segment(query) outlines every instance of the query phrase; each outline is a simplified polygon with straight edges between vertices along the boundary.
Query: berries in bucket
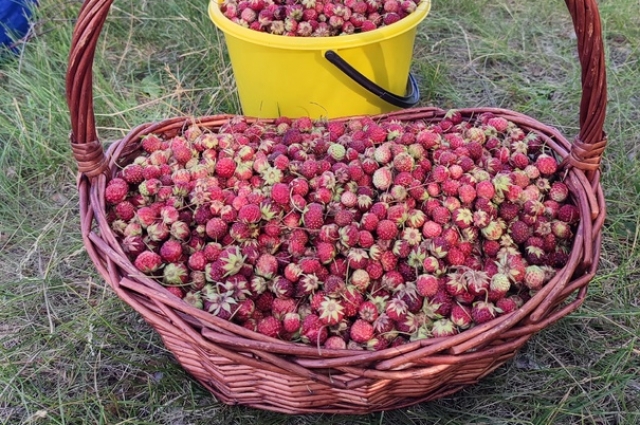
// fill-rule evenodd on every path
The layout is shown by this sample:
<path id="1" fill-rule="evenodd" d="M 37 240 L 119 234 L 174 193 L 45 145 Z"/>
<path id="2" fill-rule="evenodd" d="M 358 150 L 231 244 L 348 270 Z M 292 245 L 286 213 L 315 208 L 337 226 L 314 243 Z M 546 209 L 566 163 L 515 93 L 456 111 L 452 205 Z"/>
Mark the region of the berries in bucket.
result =
<path id="1" fill-rule="evenodd" d="M 559 162 L 538 136 L 488 112 L 466 122 L 453 109 L 438 123 L 360 118 L 333 122 L 280 118 L 271 123 L 249 123 L 237 116 L 213 132 L 194 125 L 174 137 L 163 138 L 150 133 L 141 140 L 139 156 L 110 181 L 105 192 L 111 226 L 136 269 L 164 284 L 170 292 L 193 306 L 267 336 L 331 349 L 378 350 L 425 338 L 447 337 L 515 310 L 539 290 L 566 264 L 579 214 L 561 177 L 556 175 Z"/>
<path id="2" fill-rule="evenodd" d="M 415 11 L 420 0 L 349 0 L 336 2 L 316 0 L 304 0 L 300 2 L 288 0 L 225 0 L 220 5 L 220 10 L 227 18 L 244 27 L 258 31 L 272 34 L 299 37 L 323 37 L 352 34 L 371 31 L 383 26 L 391 25 Z"/>

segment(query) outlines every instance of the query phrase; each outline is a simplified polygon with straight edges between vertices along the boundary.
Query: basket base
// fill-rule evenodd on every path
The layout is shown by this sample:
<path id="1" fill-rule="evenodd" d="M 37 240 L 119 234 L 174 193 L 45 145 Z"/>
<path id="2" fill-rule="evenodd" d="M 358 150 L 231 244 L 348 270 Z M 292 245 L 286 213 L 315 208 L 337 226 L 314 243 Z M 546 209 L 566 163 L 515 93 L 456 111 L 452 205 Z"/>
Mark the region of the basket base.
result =
<path id="1" fill-rule="evenodd" d="M 213 353 L 196 359 L 186 356 L 189 350 L 181 344 L 176 344 L 176 337 L 166 338 L 163 334 L 162 338 L 166 346 L 174 355 L 181 366 L 220 402 L 229 405 L 241 405 L 259 409 L 289 414 L 327 413 L 332 414 L 365 414 L 402 408 L 446 397 L 476 383 L 515 356 L 521 346 L 496 358 L 489 357 L 481 363 L 473 362 L 464 364 L 437 365 L 425 368 L 415 379 L 398 380 L 374 379 L 368 384 L 356 389 L 342 389 L 333 387 L 282 371 L 274 372 L 241 365 Z M 336 371 L 335 380 L 348 381 L 358 379 L 357 375 Z"/>

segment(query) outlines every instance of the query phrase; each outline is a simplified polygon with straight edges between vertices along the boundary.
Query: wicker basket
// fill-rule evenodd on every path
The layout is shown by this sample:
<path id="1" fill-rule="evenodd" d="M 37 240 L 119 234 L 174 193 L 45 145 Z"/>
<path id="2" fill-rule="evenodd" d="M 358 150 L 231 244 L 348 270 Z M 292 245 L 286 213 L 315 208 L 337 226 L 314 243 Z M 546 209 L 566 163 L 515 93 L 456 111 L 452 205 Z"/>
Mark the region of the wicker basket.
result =
<path id="1" fill-rule="evenodd" d="M 465 119 L 487 111 L 512 121 L 524 129 L 538 133 L 563 160 L 561 170 L 582 216 L 568 263 L 546 286 L 516 311 L 451 337 L 419 340 L 399 347 L 372 352 L 342 350 L 329 351 L 266 337 L 187 305 L 151 279 L 134 277 L 139 275 L 120 247 L 106 220 L 104 194 L 106 183 L 139 146 L 141 136 L 151 133 L 172 136 L 193 123 L 213 129 L 219 128 L 231 116 L 223 115 L 196 118 L 179 117 L 139 126 L 105 152 L 97 138 L 92 95 L 92 63 L 98 37 L 113 0 L 85 0 L 74 31 L 67 75 L 67 95 L 72 125 L 71 145 L 79 168 L 78 186 L 81 216 L 81 229 L 85 246 L 96 267 L 116 293 L 142 316 L 155 329 L 183 367 L 222 402 L 290 413 L 330 412 L 358 414 L 392 409 L 446 396 L 476 382 L 513 357 L 532 335 L 577 309 L 585 298 L 588 283 L 596 273 L 601 244 L 601 230 L 605 216 L 605 203 L 601 186 L 599 166 L 606 140 L 603 130 L 606 99 L 605 72 L 600 20 L 595 0 L 566 0 L 577 34 L 579 58 L 582 66 L 582 99 L 580 107 L 580 132 L 572 144 L 555 129 L 519 113 L 495 108 L 461 109 Z M 443 118 L 445 111 L 434 108 L 416 108 L 379 116 L 405 120 L 437 121 Z"/>

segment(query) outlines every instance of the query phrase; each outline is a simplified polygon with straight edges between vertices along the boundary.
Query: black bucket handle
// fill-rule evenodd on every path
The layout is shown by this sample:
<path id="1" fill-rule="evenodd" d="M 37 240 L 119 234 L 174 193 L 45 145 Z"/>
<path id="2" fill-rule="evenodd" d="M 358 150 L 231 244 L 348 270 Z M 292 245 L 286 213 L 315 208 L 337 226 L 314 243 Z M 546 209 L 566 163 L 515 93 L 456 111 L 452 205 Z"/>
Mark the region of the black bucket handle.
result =
<path id="1" fill-rule="evenodd" d="M 354 81 L 365 89 L 389 103 L 400 108 L 410 108 L 417 104 L 420 98 L 420 93 L 417 81 L 414 76 L 410 73 L 407 82 L 407 96 L 402 96 L 389 92 L 369 79 L 354 68 L 333 50 L 327 50 L 324 55 L 326 59 Z"/>

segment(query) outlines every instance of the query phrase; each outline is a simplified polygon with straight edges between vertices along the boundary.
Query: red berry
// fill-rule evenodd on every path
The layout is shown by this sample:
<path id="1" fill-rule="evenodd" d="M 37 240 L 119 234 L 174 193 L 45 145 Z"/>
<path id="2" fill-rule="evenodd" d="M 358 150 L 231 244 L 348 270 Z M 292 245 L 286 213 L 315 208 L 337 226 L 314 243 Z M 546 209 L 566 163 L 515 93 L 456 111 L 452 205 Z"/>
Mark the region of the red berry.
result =
<path id="1" fill-rule="evenodd" d="M 446 256 L 447 263 L 453 266 L 457 266 L 465 264 L 466 259 L 466 255 L 459 248 L 455 247 L 451 247 Z"/>
<path id="2" fill-rule="evenodd" d="M 306 208 L 302 216 L 303 221 L 305 226 L 310 229 L 320 229 L 324 223 L 324 208 L 321 204 L 315 203 L 310 203 Z"/>
<path id="3" fill-rule="evenodd" d="M 373 338 L 373 328 L 372 324 L 364 320 L 360 319 L 356 319 L 351 327 L 350 332 L 351 341 L 352 340 L 358 343 L 364 343 L 368 341 Z"/>
<path id="4" fill-rule="evenodd" d="M 119 178 L 115 178 L 110 181 L 105 190 L 105 200 L 110 204 L 114 205 L 119 203 L 125 200 L 127 196 L 128 192 L 128 183 L 124 180 Z"/>
<path id="5" fill-rule="evenodd" d="M 447 208 L 443 206 L 436 206 L 433 210 L 431 215 L 434 222 L 441 224 L 446 224 L 450 222 L 451 218 L 451 211 Z"/>
<path id="6" fill-rule="evenodd" d="M 531 236 L 532 232 L 532 228 L 522 221 L 518 220 L 512 223 L 509 230 L 511 236 L 513 240 L 516 244 L 523 244 Z"/>
<path id="7" fill-rule="evenodd" d="M 185 295 L 183 291 L 183 290 L 176 286 L 169 286 L 165 288 L 172 294 L 182 299 Z"/>
<path id="8" fill-rule="evenodd" d="M 144 251 L 138 255 L 134 263 L 135 267 L 142 272 L 146 274 L 152 273 L 158 270 L 162 265 L 162 258 L 156 253 L 152 251 Z"/>
<path id="9" fill-rule="evenodd" d="M 319 242 L 316 246 L 316 252 L 317 256 L 321 263 L 328 264 L 332 262 L 337 254 L 336 248 L 334 244 L 326 242 Z"/>
<path id="10" fill-rule="evenodd" d="M 434 276 L 430 274 L 424 274 L 417 277 L 416 286 L 418 293 L 424 297 L 430 297 L 434 296 L 437 292 L 439 287 L 439 280 Z"/>
<path id="11" fill-rule="evenodd" d="M 384 168 L 380 168 L 376 170 L 373 174 L 373 185 L 378 189 L 383 191 L 389 189 L 393 181 L 393 177 L 391 172 L 389 168 L 385 167 Z"/>
<path id="12" fill-rule="evenodd" d="M 294 333 L 299 331 L 301 326 L 301 319 L 299 314 L 295 312 L 289 312 L 284 315 L 282 321 L 284 331 L 288 333 Z"/>
<path id="13" fill-rule="evenodd" d="M 461 329 L 466 329 L 470 327 L 472 323 L 471 309 L 467 306 L 459 304 L 454 304 L 451 309 L 450 318 L 453 323 Z"/>
<path id="14" fill-rule="evenodd" d="M 498 299 L 496 303 L 496 307 L 503 313 L 501 314 L 507 314 L 512 312 L 519 308 L 518 304 L 515 299 L 514 297 L 505 297 L 505 298 Z"/>
<path id="15" fill-rule="evenodd" d="M 255 204 L 247 204 L 242 206 L 239 210 L 237 219 L 242 222 L 254 224 L 259 222 L 261 220 L 262 214 L 259 206 Z"/>
<path id="16" fill-rule="evenodd" d="M 379 239 L 384 240 L 391 240 L 395 238 L 398 234 L 398 229 L 396 225 L 393 221 L 385 219 L 386 220 L 381 220 L 378 224 L 376 228 L 376 233 Z"/>
<path id="17" fill-rule="evenodd" d="M 183 250 L 182 245 L 179 241 L 170 239 L 163 243 L 160 249 L 160 255 L 166 262 L 173 263 L 179 261 L 183 254 Z"/>
<path id="18" fill-rule="evenodd" d="M 220 218 L 216 217 L 212 218 L 206 222 L 205 232 L 211 239 L 218 240 L 222 239 L 226 235 L 228 231 L 228 223 Z"/>
<path id="19" fill-rule="evenodd" d="M 558 163 L 556 159 L 550 155 L 544 154 L 540 154 L 536 160 L 535 165 L 543 176 L 548 176 L 552 175 L 556 172 L 558 167 Z"/>
<path id="20" fill-rule="evenodd" d="M 258 322 L 257 329 L 258 332 L 264 335 L 276 338 L 279 336 L 282 331 L 282 323 L 277 319 L 273 316 L 267 316 L 262 319 Z"/>
<path id="21" fill-rule="evenodd" d="M 236 164 L 234 160 L 230 158 L 220 158 L 216 164 L 215 171 L 217 175 L 223 178 L 228 178 L 232 177 L 236 169 Z"/>
<path id="22" fill-rule="evenodd" d="M 290 190 L 288 185 L 283 183 L 276 183 L 272 188 L 271 195 L 272 199 L 278 204 L 285 205 L 289 204 L 290 198 Z"/>
<path id="23" fill-rule="evenodd" d="M 188 265 L 191 270 L 204 271 L 206 267 L 207 263 L 207 259 L 205 253 L 202 251 L 196 251 L 189 256 L 188 261 Z"/>
<path id="24" fill-rule="evenodd" d="M 563 222 L 568 223 L 574 223 L 578 221 L 580 217 L 579 209 L 573 205 L 569 204 L 565 204 L 560 207 L 557 212 L 557 218 Z"/>
<path id="25" fill-rule="evenodd" d="M 328 334 L 327 327 L 320 321 L 319 317 L 315 314 L 308 314 L 304 319 L 302 324 L 301 333 L 302 341 L 314 346 L 323 344 L 327 340 Z"/>
<path id="26" fill-rule="evenodd" d="M 569 194 L 569 190 L 565 183 L 561 182 L 554 182 L 551 187 L 548 194 L 550 199 L 554 201 L 559 203 L 564 202 L 567 198 Z"/>
<path id="27" fill-rule="evenodd" d="M 508 127 L 509 123 L 505 118 L 501 117 L 492 117 L 494 118 L 490 118 L 487 122 L 487 126 L 488 125 L 495 128 L 497 132 L 502 133 L 506 131 Z"/>
<path id="28" fill-rule="evenodd" d="M 473 320 L 476 324 L 481 324 L 489 321 L 495 318 L 497 313 L 495 306 L 493 303 L 482 301 L 478 301 L 473 304 L 471 313 Z"/>
<path id="29" fill-rule="evenodd" d="M 162 140 L 157 136 L 153 134 L 148 134 L 141 140 L 142 147 L 146 152 L 151 153 L 158 150 L 162 149 Z"/>

